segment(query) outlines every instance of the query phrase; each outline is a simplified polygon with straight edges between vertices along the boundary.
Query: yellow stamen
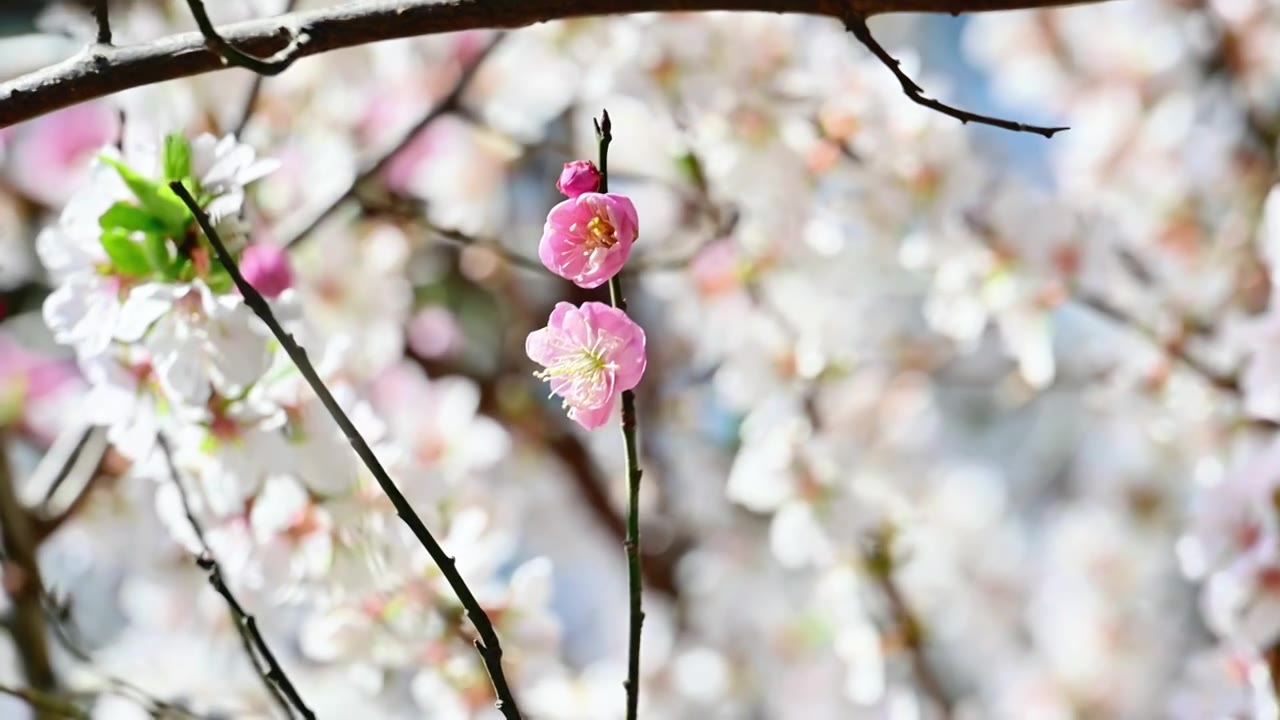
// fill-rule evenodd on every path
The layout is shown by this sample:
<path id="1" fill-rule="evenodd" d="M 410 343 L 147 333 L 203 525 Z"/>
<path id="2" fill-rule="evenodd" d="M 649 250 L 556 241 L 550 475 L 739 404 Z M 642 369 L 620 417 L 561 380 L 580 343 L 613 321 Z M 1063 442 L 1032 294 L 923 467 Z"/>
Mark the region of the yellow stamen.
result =
<path id="1" fill-rule="evenodd" d="M 617 244 L 616 230 L 608 220 L 600 216 L 595 216 L 589 222 L 587 226 L 587 230 L 589 234 L 589 238 L 588 242 L 595 247 L 610 248 Z"/>

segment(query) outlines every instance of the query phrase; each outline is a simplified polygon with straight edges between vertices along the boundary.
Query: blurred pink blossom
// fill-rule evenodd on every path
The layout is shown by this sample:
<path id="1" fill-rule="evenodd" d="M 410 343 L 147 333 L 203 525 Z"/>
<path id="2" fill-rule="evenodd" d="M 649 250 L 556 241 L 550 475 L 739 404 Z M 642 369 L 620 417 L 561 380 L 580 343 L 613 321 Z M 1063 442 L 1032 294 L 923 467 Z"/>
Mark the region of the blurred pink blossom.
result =
<path id="1" fill-rule="evenodd" d="M 263 295 L 269 298 L 274 298 L 293 286 L 293 273 L 286 250 L 277 245 L 265 243 L 258 243 L 247 246 L 240 262 L 240 269 L 246 280 Z"/>
<path id="2" fill-rule="evenodd" d="M 64 204 L 73 192 L 81 186 L 91 160 L 97 152 L 116 140 L 120 131 L 120 116 L 111 106 L 103 103 L 86 103 L 73 106 L 14 128 L 8 137 L 10 150 L 8 173 L 13 183 L 26 195 L 50 207 L 58 207 Z"/>
<path id="3" fill-rule="evenodd" d="M 593 288 L 604 284 L 620 270 L 627 258 L 638 233 L 638 218 L 634 205 L 628 197 L 614 194 L 585 193 L 559 203 L 549 212 L 539 249 L 539 258 L 549 270 L 583 288 Z"/>
<path id="4" fill-rule="evenodd" d="M 556 186 L 559 191 L 570 198 L 575 198 L 585 193 L 595 193 L 599 187 L 601 176 L 598 170 L 592 162 L 587 160 L 578 160 L 565 164 Z"/>
<path id="5" fill-rule="evenodd" d="M 410 320 L 407 330 L 407 339 L 410 347 L 418 355 L 428 358 L 438 358 L 447 356 L 460 348 L 465 340 L 456 318 L 449 310 L 439 306 L 430 306 L 421 310 Z"/>
<path id="6" fill-rule="evenodd" d="M 536 375 L 550 383 L 552 393 L 562 397 L 570 418 L 588 430 L 601 427 L 607 420 L 619 392 L 632 389 L 638 384 L 646 368 L 645 333 L 623 311 L 598 302 L 585 302 L 580 308 L 561 301 L 553 311 L 547 327 L 533 332 L 527 337 L 526 350 L 528 357 L 547 368 Z"/>

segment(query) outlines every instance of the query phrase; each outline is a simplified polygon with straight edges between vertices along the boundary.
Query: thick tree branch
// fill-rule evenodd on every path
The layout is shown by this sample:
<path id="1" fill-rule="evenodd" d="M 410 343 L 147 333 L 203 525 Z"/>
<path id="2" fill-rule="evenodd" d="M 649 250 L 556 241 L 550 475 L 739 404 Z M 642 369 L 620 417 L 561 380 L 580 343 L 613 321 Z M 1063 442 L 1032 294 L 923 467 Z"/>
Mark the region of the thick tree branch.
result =
<path id="1" fill-rule="evenodd" d="M 516 28 L 556 19 L 660 11 L 755 11 L 826 16 L 836 18 L 903 12 L 967 13 L 1071 5 L 1095 0 L 451 0 L 371 0 L 228 25 L 216 33 L 230 48 L 256 57 L 271 57 L 288 48 L 301 33 L 308 41 L 297 50 L 297 58 L 383 40 L 486 28 Z M 218 50 L 209 46 L 205 36 L 198 32 L 175 35 L 142 45 L 117 48 L 107 55 L 85 53 L 0 85 L 0 128 L 71 105 L 131 88 L 223 69 L 226 63 Z"/>

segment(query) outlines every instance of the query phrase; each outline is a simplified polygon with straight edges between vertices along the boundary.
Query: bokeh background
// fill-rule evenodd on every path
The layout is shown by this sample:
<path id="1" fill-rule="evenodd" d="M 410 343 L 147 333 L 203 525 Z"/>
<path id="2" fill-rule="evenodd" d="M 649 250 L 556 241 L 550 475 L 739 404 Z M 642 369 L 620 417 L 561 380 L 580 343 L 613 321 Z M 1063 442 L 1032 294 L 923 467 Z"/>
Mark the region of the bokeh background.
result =
<path id="1" fill-rule="evenodd" d="M 0 131 L 0 490 L 6 541 L 0 687 L 43 687 L 68 717 L 280 717 L 244 653 L 225 606 L 193 561 L 193 535 L 174 490 L 176 474 L 224 571 L 310 705 L 323 718 L 497 718 L 455 598 L 410 541 L 279 349 L 259 337 L 228 339 L 206 323 L 244 310 L 233 290 L 213 288 L 201 305 L 188 282 L 156 281 L 147 330 L 125 331 L 133 284 L 83 290 L 102 264 L 67 270 L 76 238 L 121 191 L 103 152 L 151 176 L 165 134 L 235 136 L 220 150 L 249 182 L 237 210 L 248 243 L 286 249 L 292 284 L 273 301 L 494 615 L 526 716 L 588 720 L 622 717 L 626 630 L 622 451 L 616 423 L 590 434 L 573 425 L 534 375 L 523 342 L 559 301 L 602 300 L 543 271 L 535 252 L 562 163 L 596 156 L 590 121 L 605 107 L 614 121 L 609 186 L 636 202 L 642 232 L 623 277 L 650 356 L 639 393 L 646 600 L 642 709 L 644 718 L 1275 719 L 1280 660 L 1280 319 L 1271 292 L 1280 241 L 1280 7 L 1272 0 L 1128 0 L 1067 8 L 971 16 L 874 18 L 871 30 L 930 94 L 971 110 L 1072 128 L 1050 139 L 961 123 L 910 103 L 890 74 L 832 19 L 717 13 L 585 19 L 382 43 L 306 59 L 274 79 L 233 70 L 127 91 Z M 81 51 L 94 25 L 78 6 L 7 3 L 0 13 L 0 75 L 11 78 Z M 183 2 L 113 3 L 116 41 L 144 42 L 195 27 Z M 277 14 L 284 3 L 245 0 L 210 4 L 218 22 Z M 231 392 L 228 364 L 257 352 L 263 367 Z M 0 694 L 0 718 L 37 717 L 28 701 Z M 179 364 L 195 375 L 179 388 L 170 371 Z"/>

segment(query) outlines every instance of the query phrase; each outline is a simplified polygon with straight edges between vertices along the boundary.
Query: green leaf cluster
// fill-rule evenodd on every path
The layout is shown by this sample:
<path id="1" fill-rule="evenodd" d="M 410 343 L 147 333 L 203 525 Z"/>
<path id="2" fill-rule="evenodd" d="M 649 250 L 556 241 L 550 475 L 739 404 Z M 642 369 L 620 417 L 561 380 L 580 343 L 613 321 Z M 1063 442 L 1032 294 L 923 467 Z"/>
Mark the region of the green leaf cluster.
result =
<path id="1" fill-rule="evenodd" d="M 190 280 L 195 272 L 187 250 L 191 242 L 194 218 L 183 202 L 167 185 L 172 181 L 181 181 L 202 203 L 208 200 L 199 190 L 198 182 L 191 175 L 191 146 L 182 134 L 171 134 L 165 138 L 162 159 L 163 178 L 158 179 L 147 177 L 114 158 L 104 156 L 100 159 L 115 170 L 133 195 L 133 199 L 115 203 L 98 219 L 102 232 L 100 241 L 115 273 L 129 277 L 167 281 Z"/>

